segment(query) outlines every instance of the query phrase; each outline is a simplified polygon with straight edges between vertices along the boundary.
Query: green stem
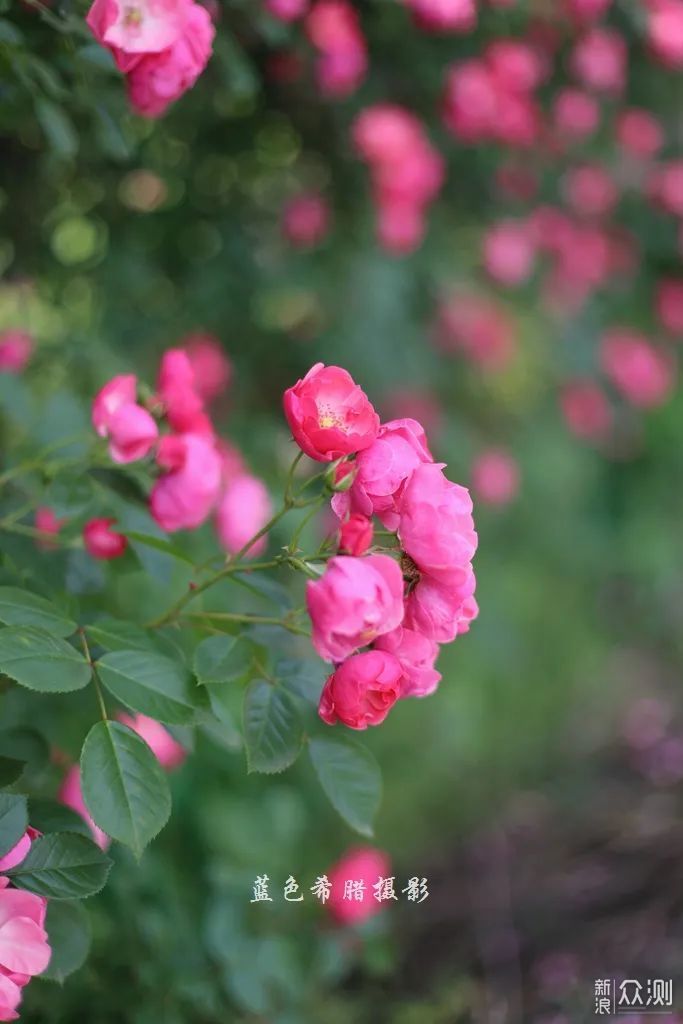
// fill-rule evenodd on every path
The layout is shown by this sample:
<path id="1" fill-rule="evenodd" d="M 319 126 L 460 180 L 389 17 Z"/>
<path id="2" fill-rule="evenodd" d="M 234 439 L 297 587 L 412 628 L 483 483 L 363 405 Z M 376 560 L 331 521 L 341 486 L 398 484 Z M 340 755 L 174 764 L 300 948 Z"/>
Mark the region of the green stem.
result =
<path id="1" fill-rule="evenodd" d="M 319 496 L 311 505 L 310 509 L 301 519 L 292 537 L 287 549 L 292 555 L 297 551 L 299 538 L 305 527 L 311 519 L 317 512 L 321 506 L 324 500 L 324 496 Z"/>
<path id="2" fill-rule="evenodd" d="M 91 655 L 85 632 L 80 626 L 78 632 L 79 632 L 84 652 L 85 657 L 91 667 L 94 686 L 100 710 L 101 717 L 104 722 L 108 722 L 108 716 L 101 687 L 96 667 Z"/>

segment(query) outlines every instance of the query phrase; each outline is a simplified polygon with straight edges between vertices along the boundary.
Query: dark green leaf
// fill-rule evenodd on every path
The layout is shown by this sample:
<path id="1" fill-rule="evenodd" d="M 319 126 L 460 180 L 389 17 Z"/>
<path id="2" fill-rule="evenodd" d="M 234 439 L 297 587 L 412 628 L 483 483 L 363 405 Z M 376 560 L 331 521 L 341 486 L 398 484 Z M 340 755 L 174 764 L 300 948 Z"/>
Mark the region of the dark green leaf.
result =
<path id="1" fill-rule="evenodd" d="M 174 724 L 183 724 L 190 721 L 195 713 L 189 673 L 180 665 L 163 655 L 149 651 L 128 650 L 111 652 L 97 662 L 97 670 L 105 686 L 116 698 L 128 707 L 163 722 Z"/>
<path id="2" fill-rule="evenodd" d="M 81 775 L 84 800 L 95 822 L 104 832 L 132 848 L 138 857 L 169 819 L 171 800 L 167 780 L 155 756 L 147 745 L 134 731 L 119 723 L 107 721 L 98 723 L 93 727 L 86 738 L 81 755 Z"/>
<path id="3" fill-rule="evenodd" d="M 191 565 L 194 564 L 191 558 L 175 544 L 164 538 L 150 535 L 134 530 L 127 530 L 126 535 L 129 540 L 154 549 Z"/>
<path id="4" fill-rule="evenodd" d="M 48 904 L 45 926 L 52 952 L 48 968 L 40 975 L 42 979 L 55 981 L 61 984 L 71 974 L 82 966 L 88 955 L 91 943 L 91 931 L 88 913 L 82 903 L 63 901 L 55 902 L 51 900 Z"/>
<path id="5" fill-rule="evenodd" d="M 26 797 L 7 793 L 0 793 L 0 856 L 3 856 L 16 845 L 28 826 L 28 814 Z"/>
<path id="6" fill-rule="evenodd" d="M 62 107 L 42 97 L 35 100 L 35 109 L 37 118 L 51 148 L 63 158 L 72 158 L 78 150 L 78 136 L 71 120 Z"/>
<path id="7" fill-rule="evenodd" d="M 53 833 L 33 840 L 29 852 L 22 862 L 8 872 L 14 884 L 49 899 L 78 899 L 90 896 L 97 892 L 104 886 L 112 863 L 91 840 L 82 835 L 73 833 Z"/>
<path id="8" fill-rule="evenodd" d="M 52 800 L 32 797 L 29 800 L 29 819 L 32 826 L 44 834 L 59 832 L 76 832 L 90 838 L 91 834 L 89 827 L 82 817 L 70 808 Z"/>
<path id="9" fill-rule="evenodd" d="M 248 671 L 253 655 L 253 648 L 246 638 L 226 635 L 216 635 L 205 638 L 198 646 L 194 655 L 194 671 L 199 682 L 204 685 L 229 682 L 241 677 Z"/>
<path id="10" fill-rule="evenodd" d="M 90 625 L 86 626 L 85 630 L 89 640 L 108 651 L 125 650 L 147 650 L 154 649 L 154 642 L 143 629 L 131 623 L 108 617 L 105 617 Z"/>
<path id="11" fill-rule="evenodd" d="M 17 781 L 22 774 L 25 766 L 25 762 L 20 760 L 5 757 L 0 755 L 0 787 L 8 786 Z"/>
<path id="12" fill-rule="evenodd" d="M 91 676 L 91 667 L 82 655 L 64 640 L 35 628 L 8 627 L 0 631 L 0 670 L 25 687 L 45 693 L 66 692 L 77 690 L 87 685 Z"/>
<path id="13" fill-rule="evenodd" d="M 330 670 L 322 661 L 311 658 L 288 658 L 278 660 L 275 670 L 275 675 L 289 691 L 317 706 L 325 680 Z"/>
<path id="14" fill-rule="evenodd" d="M 281 686 L 274 686 L 262 680 L 256 679 L 251 682 L 245 693 L 243 712 L 243 720 L 248 770 L 270 773 L 281 771 L 293 763 L 300 751 L 303 738 L 303 732 L 296 707 L 290 695 Z"/>
<path id="15" fill-rule="evenodd" d="M 14 626 L 32 626 L 58 637 L 68 637 L 76 631 L 77 623 L 65 616 L 46 599 L 29 591 L 9 586 L 1 586 L 0 591 L 0 622 Z"/>
<path id="16" fill-rule="evenodd" d="M 309 746 L 310 757 L 322 787 L 332 804 L 344 820 L 354 829 L 365 836 L 372 836 L 372 824 L 381 799 L 381 777 L 380 770 L 373 756 L 366 749 L 349 739 L 337 737 L 319 737 L 311 740 Z"/>

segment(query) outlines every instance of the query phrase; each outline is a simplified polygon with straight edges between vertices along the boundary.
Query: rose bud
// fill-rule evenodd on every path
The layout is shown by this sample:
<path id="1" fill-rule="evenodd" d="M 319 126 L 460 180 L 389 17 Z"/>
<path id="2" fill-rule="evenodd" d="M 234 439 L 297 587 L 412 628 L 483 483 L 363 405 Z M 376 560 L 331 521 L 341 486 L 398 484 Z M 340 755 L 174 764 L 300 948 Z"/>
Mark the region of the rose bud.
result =
<path id="1" fill-rule="evenodd" d="M 122 556 L 126 550 L 128 543 L 127 538 L 111 529 L 117 519 L 110 517 L 95 518 L 87 522 L 83 528 L 83 537 L 85 548 L 92 557 L 102 560 L 110 560 Z"/>
<path id="2" fill-rule="evenodd" d="M 372 544 L 374 529 L 371 520 L 360 514 L 353 514 L 340 526 L 339 549 L 341 553 L 358 557 L 364 554 Z"/>

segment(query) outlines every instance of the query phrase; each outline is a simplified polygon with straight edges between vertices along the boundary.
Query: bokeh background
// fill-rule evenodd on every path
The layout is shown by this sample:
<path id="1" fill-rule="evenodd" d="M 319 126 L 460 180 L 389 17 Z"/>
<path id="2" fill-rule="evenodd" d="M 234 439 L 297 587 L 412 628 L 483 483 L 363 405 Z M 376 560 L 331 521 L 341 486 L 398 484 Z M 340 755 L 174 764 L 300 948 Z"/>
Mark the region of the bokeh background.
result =
<path id="1" fill-rule="evenodd" d="M 197 86 L 162 121 L 144 121 L 128 113 L 120 76 L 83 27 L 84 6 L 66 1 L 45 7 L 2 0 L 0 4 L 0 329 L 28 330 L 36 345 L 25 373 L 0 377 L 4 450 L 21 451 L 85 428 L 93 391 L 113 372 L 136 372 L 152 386 L 160 353 L 198 330 L 217 337 L 233 365 L 232 385 L 213 410 L 220 427 L 277 496 L 292 452 L 281 410 L 281 393 L 317 361 L 342 365 L 360 382 L 384 417 L 413 415 L 425 422 L 434 452 L 455 480 L 473 487 L 478 459 L 493 447 L 513 459 L 519 479 L 496 502 L 480 477 L 475 499 L 479 619 L 440 658 L 443 681 L 433 698 L 403 701 L 366 740 L 382 767 L 384 791 L 373 843 L 389 854 L 398 877 L 427 876 L 431 897 L 419 906 L 402 902 L 356 929 L 337 928 L 316 903 L 250 905 L 252 881 L 265 871 L 279 887 L 291 873 L 306 887 L 359 840 L 324 801 L 306 760 L 279 777 L 247 776 L 238 728 L 218 739 L 197 735 L 192 756 L 172 777 L 174 816 L 139 864 L 118 848 L 109 887 L 87 903 L 94 938 L 89 959 L 63 986 L 37 980 L 27 993 L 22 1018 L 29 1024 L 226 1024 L 453 1024 L 467 1021 L 563 1023 L 593 1020 L 595 978 L 671 978 L 683 1009 L 683 726 L 680 684 L 683 593 L 683 404 L 675 383 L 675 313 L 662 317 L 660 284 L 681 278 L 677 220 L 683 212 L 680 67 L 651 35 L 656 2 L 478 4 L 478 25 L 460 35 L 415 25 L 410 7 L 388 0 L 354 4 L 368 52 L 367 74 L 344 96 L 327 96 L 316 79 L 314 50 L 302 22 L 284 23 L 255 2 L 217 3 L 215 56 Z M 376 209 L 367 171 L 351 140 L 358 112 L 379 101 L 400 104 L 418 116 L 446 171 L 423 234 L 397 253 L 375 236 Z M 532 139 L 463 139 L 443 122 L 447 69 L 510 37 L 536 48 L 542 71 L 535 95 Z M 133 619 L 164 598 L 163 566 L 98 566 L 37 551 L 30 539 L 1 534 L 2 552 L 31 576 L 60 571 L 99 608 L 106 590 Z M 666 362 L 666 384 L 651 402 L 637 400 L 652 373 L 646 360 L 630 371 L 630 397 L 605 368 L 600 339 L 615 326 L 638 332 Z M 596 25 L 617 35 L 625 50 L 623 86 L 595 91 L 572 70 L 572 53 Z M 486 232 L 512 217 L 532 256 L 510 255 L 515 281 L 506 283 L 486 256 Z M 558 95 L 571 86 L 593 96 L 600 115 L 596 129 L 576 140 L 555 112 Z M 654 115 L 662 136 L 659 150 L 639 156 L 620 143 L 619 117 L 634 106 Z M 599 167 L 617 192 L 612 205 L 585 208 L 567 184 L 570 171 L 586 164 Z M 75 757 L 84 722 L 74 713 L 43 723 Z M 303 194 L 325 205 L 321 225 L 292 227 L 290 203 Z M 590 400 L 567 414 L 576 381 L 593 386 Z M 21 720 L 8 692 L 2 710 L 5 724 Z M 53 499 L 71 507 L 55 481 Z"/>

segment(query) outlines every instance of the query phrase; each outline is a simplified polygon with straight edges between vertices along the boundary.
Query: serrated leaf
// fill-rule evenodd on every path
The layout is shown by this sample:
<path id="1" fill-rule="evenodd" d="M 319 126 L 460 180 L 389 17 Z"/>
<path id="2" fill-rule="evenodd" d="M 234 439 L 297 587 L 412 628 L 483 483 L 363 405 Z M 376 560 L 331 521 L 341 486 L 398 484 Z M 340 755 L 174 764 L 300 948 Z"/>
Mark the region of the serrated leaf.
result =
<path id="1" fill-rule="evenodd" d="M 281 687 L 272 685 L 263 680 L 257 679 L 251 682 L 245 693 L 243 709 L 243 724 L 248 766 L 248 770 L 269 773 L 281 771 L 293 763 L 300 751 L 303 738 L 303 732 L 297 709 L 290 695 Z"/>
<path id="2" fill-rule="evenodd" d="M 381 773 L 376 761 L 369 751 L 352 741 L 341 737 L 317 737 L 309 742 L 310 757 L 322 788 L 341 817 L 354 829 L 365 836 L 373 836 L 372 824 L 381 799 Z"/>
<path id="3" fill-rule="evenodd" d="M 28 854 L 19 865 L 7 872 L 15 885 L 49 899 L 80 899 L 93 895 L 104 886 L 112 863 L 91 840 L 82 835 L 74 833 L 52 833 L 33 840 Z"/>
<path id="4" fill-rule="evenodd" d="M 154 649 L 154 642 L 143 629 L 132 623 L 108 617 L 104 617 L 96 622 L 84 627 L 89 640 L 108 651 L 123 650 L 147 650 Z"/>
<path id="5" fill-rule="evenodd" d="M 171 800 L 167 780 L 155 756 L 147 745 L 135 732 L 120 723 L 105 721 L 94 725 L 85 740 L 80 760 L 82 789 L 86 805 L 95 822 L 106 834 L 130 847 L 138 856 L 165 825 L 171 811 Z"/>
<path id="6" fill-rule="evenodd" d="M 101 680 L 114 697 L 130 708 L 163 722 L 173 724 L 185 724 L 192 720 L 195 711 L 189 673 L 180 665 L 163 655 L 149 651 L 128 650 L 111 652 L 98 660 L 96 667 Z"/>
<path id="7" fill-rule="evenodd" d="M 289 691 L 317 706 L 325 680 L 331 669 L 321 661 L 311 658 L 288 658 L 278 660 L 275 669 L 275 675 Z"/>
<path id="8" fill-rule="evenodd" d="M 82 817 L 70 808 L 48 799 L 30 797 L 29 802 L 29 819 L 32 826 L 40 832 L 45 834 L 59 832 L 75 832 L 91 839 L 91 833 L 88 825 Z"/>
<path id="9" fill-rule="evenodd" d="M 66 641 L 36 628 L 11 626 L 0 630 L 0 670 L 23 686 L 41 692 L 49 693 L 68 692 L 80 689 L 87 685 L 91 676 L 91 667 L 82 655 Z"/>
<path id="10" fill-rule="evenodd" d="M 222 634 L 205 638 L 197 647 L 194 655 L 193 664 L 195 674 L 202 685 L 220 684 L 240 678 L 249 668 L 253 655 L 253 649 L 246 638 Z"/>
<path id="11" fill-rule="evenodd" d="M 5 856 L 17 843 L 28 827 L 28 814 L 26 797 L 20 795 L 5 793 L 0 793 L 0 856 Z"/>
<path id="12" fill-rule="evenodd" d="M 52 952 L 48 968 L 39 976 L 45 980 L 55 981 L 61 984 L 70 975 L 81 967 L 87 958 L 91 943 L 91 932 L 89 916 L 83 904 L 69 901 L 50 901 L 48 905 L 45 926 Z"/>
<path id="13" fill-rule="evenodd" d="M 75 622 L 63 614 L 46 599 L 29 591 L 9 586 L 0 586 L 0 621 L 11 626 L 32 626 L 58 637 L 66 637 L 72 635 L 78 626 Z"/>

